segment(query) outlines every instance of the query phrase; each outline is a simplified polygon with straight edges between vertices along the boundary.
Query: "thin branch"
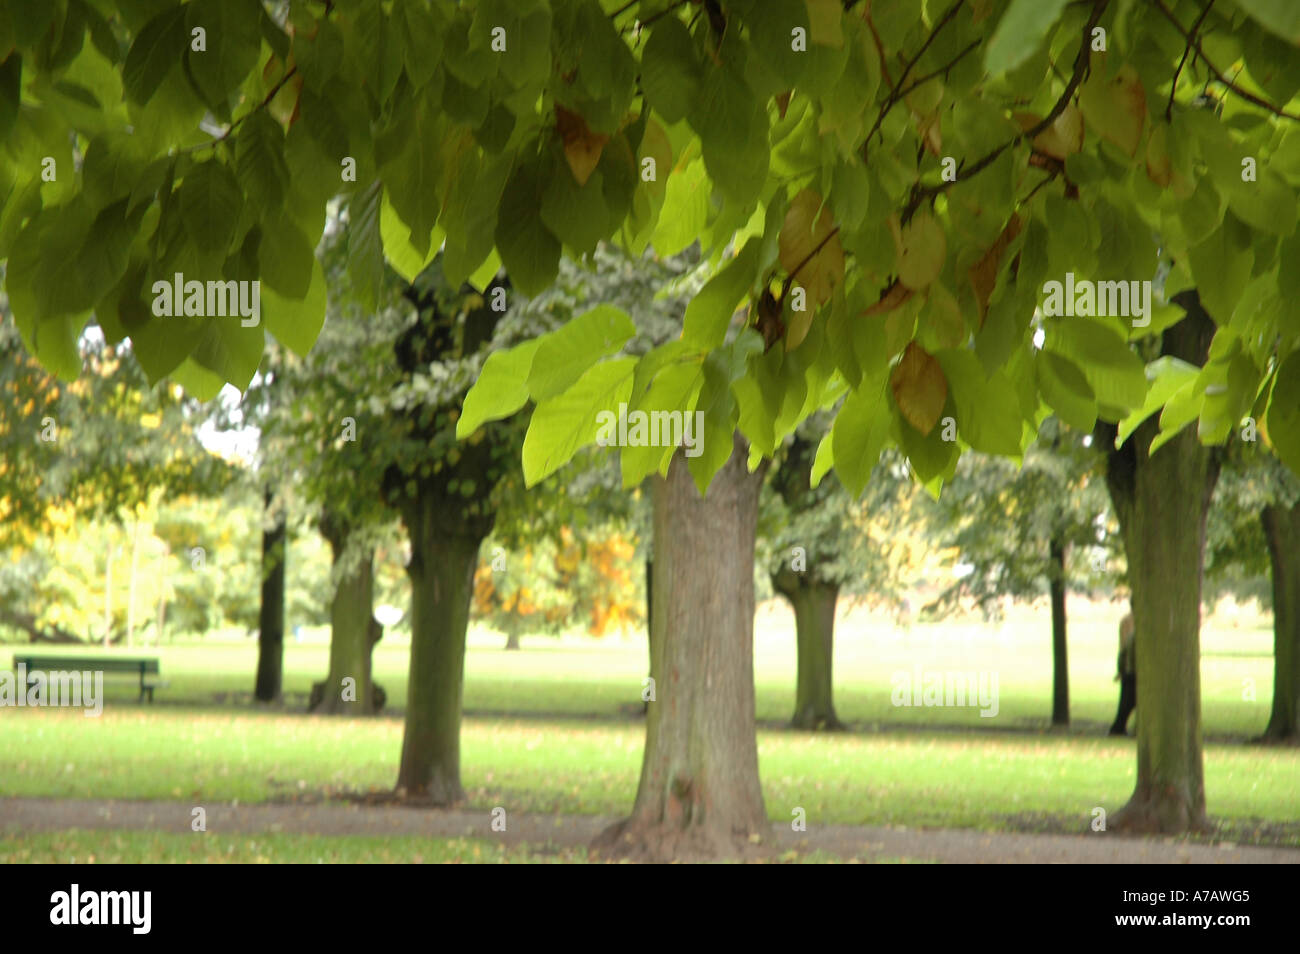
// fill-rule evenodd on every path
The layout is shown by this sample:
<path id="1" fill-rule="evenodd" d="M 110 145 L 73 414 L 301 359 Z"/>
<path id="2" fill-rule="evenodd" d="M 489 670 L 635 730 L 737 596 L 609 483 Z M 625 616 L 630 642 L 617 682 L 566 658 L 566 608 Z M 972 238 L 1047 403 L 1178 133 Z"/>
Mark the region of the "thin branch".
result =
<path id="1" fill-rule="evenodd" d="M 930 80 L 947 73 L 963 58 L 970 52 L 977 48 L 981 41 L 977 39 L 973 41 L 964 48 L 948 63 L 914 80 L 904 88 L 899 91 L 899 99 L 904 98 L 916 89 Z"/>
<path id="2" fill-rule="evenodd" d="M 829 241 L 829 240 L 837 235 L 840 230 L 840 226 L 835 226 L 817 245 L 789 274 L 787 280 L 787 284 L 793 281 L 803 267 L 807 265 L 812 258 L 816 256 Z"/>
<path id="3" fill-rule="evenodd" d="M 883 47 L 873 25 L 871 29 L 882 65 L 883 74 L 889 85 L 890 91 L 863 143 L 862 158 L 866 161 L 870 141 L 894 106 L 909 93 L 930 79 L 946 73 L 964 56 L 978 45 L 979 41 L 974 41 L 964 49 L 947 65 L 922 77 L 909 85 L 905 85 L 908 75 L 940 32 L 954 17 L 966 0 L 956 0 L 931 30 L 916 53 L 906 62 L 896 84 L 889 78 Z"/>
<path id="4" fill-rule="evenodd" d="M 1093 11 L 1082 30 L 1079 52 L 1076 57 L 1071 77 L 1065 89 L 1045 118 L 1038 123 L 999 146 L 972 164 L 963 174 L 932 186 L 914 185 L 911 196 L 900 217 L 905 224 L 925 200 L 934 198 L 960 182 L 965 182 L 993 163 L 1002 153 L 1027 139 L 1031 140 L 1053 124 L 1064 111 L 1088 70 L 1090 59 L 1090 39 L 1092 31 L 1100 20 L 1110 0 L 1094 0 Z"/>
<path id="5" fill-rule="evenodd" d="M 1183 53 L 1172 79 L 1170 93 L 1166 111 L 1166 121 L 1171 121 L 1178 79 L 1194 44 L 1197 43 L 1196 34 L 1213 6 L 1215 0 L 1209 0 L 1190 30 Z"/>
<path id="6" fill-rule="evenodd" d="M 1242 88 L 1225 76 L 1206 56 L 1200 45 L 1200 41 L 1192 36 L 1179 22 L 1162 0 L 1152 0 L 1155 6 L 1191 44 L 1198 57 L 1209 69 L 1220 83 L 1245 100 L 1281 118 L 1300 121 L 1300 115 L 1290 113 L 1262 98 Z"/>
<path id="7" fill-rule="evenodd" d="M 220 135 L 207 142 L 196 145 L 182 151 L 187 153 L 213 147 L 228 139 L 239 125 L 256 113 L 267 107 L 286 84 L 297 72 L 298 67 L 295 63 L 285 74 L 270 90 L 260 103 L 243 115 L 234 120 Z"/>

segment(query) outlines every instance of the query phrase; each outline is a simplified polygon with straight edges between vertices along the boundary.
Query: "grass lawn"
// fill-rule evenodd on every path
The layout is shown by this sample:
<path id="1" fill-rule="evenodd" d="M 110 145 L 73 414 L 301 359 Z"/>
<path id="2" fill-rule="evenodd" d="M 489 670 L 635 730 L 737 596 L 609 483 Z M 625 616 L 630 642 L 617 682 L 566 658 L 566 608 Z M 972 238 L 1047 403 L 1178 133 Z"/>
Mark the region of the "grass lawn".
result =
<path id="1" fill-rule="evenodd" d="M 770 606 L 761 611 L 755 642 L 760 765 L 769 816 L 777 822 L 803 807 L 810 823 L 1084 830 L 1095 806 L 1116 810 L 1131 792 L 1135 775 L 1134 740 L 1104 737 L 1118 697 L 1113 675 L 1117 608 L 1080 605 L 1070 630 L 1073 726 L 1069 732 L 1050 731 L 1050 640 L 1044 611 L 1019 610 L 1000 626 L 957 622 L 915 626 L 906 632 L 859 612 L 840 622 L 836 648 L 836 705 L 855 732 L 827 735 L 780 729 L 792 709 L 794 656 L 789 614 Z M 100 719 L 71 710 L 9 709 L 0 714 L 0 795 L 178 800 L 190 804 L 260 801 L 390 787 L 396 775 L 403 723 L 397 715 L 358 720 L 310 717 L 300 711 L 311 682 L 325 673 L 326 645 L 315 640 L 286 646 L 286 708 L 271 711 L 248 705 L 256 647 L 248 640 L 153 647 L 135 652 L 158 655 L 171 685 L 153 706 L 137 706 L 130 688 L 114 690 Z M 624 815 L 634 799 L 644 736 L 643 723 L 625 710 L 638 705 L 646 660 L 643 640 L 526 639 L 522 652 L 505 652 L 499 636 L 475 632 L 467 657 L 461 769 L 470 809 Z M 1213 617 L 1202 634 L 1207 797 L 1210 812 L 1234 839 L 1246 843 L 1263 827 L 1286 843 L 1300 845 L 1300 751 L 1239 744 L 1265 726 L 1271 696 L 1271 634 L 1265 621 L 1251 617 L 1240 627 Z M 184 861 L 193 853 L 227 852 L 233 860 L 352 860 L 351 851 L 379 860 L 475 860 L 474 851 L 501 852 L 472 842 L 387 845 L 384 839 L 330 838 L 325 846 L 303 835 L 212 840 L 207 848 L 168 843 L 169 836 L 65 832 L 23 840 L 17 850 L 42 858 L 97 855 L 101 860 L 155 857 Z M 976 709 L 891 706 L 891 675 L 919 664 L 927 671 L 982 671 L 998 675 L 998 713 L 987 719 Z M 388 639 L 376 652 L 376 675 L 398 708 L 404 703 L 406 647 Z M 12 839 L 0 851 L 17 861 Z"/>

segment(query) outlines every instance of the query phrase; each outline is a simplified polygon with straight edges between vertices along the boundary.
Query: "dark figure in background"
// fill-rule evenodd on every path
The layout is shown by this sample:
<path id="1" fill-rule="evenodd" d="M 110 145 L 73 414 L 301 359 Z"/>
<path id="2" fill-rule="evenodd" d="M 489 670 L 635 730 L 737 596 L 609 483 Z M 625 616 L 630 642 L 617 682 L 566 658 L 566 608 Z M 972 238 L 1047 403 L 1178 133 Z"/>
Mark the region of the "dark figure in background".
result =
<path id="1" fill-rule="evenodd" d="M 1126 735 L 1128 721 L 1137 704 L 1136 671 L 1136 656 L 1134 644 L 1135 626 L 1131 612 L 1123 618 L 1120 624 L 1120 646 L 1117 664 L 1117 673 L 1115 679 L 1121 683 L 1119 706 L 1114 724 L 1110 728 L 1109 735 L 1120 736 Z"/>

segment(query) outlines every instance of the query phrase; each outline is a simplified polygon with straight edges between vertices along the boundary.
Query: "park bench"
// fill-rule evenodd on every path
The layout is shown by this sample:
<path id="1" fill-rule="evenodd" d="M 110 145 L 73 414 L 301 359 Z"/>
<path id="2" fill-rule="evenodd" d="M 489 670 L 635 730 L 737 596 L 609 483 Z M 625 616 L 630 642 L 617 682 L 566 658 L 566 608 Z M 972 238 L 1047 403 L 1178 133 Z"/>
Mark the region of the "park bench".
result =
<path id="1" fill-rule="evenodd" d="M 113 674 L 138 675 L 140 692 L 139 702 L 143 702 L 146 696 L 152 704 L 154 688 L 166 688 L 170 684 L 157 678 L 160 672 L 159 660 L 155 658 L 130 658 L 95 656 L 58 656 L 14 655 L 15 673 L 20 665 L 24 665 L 29 677 L 35 671 L 102 671 L 106 675 Z"/>

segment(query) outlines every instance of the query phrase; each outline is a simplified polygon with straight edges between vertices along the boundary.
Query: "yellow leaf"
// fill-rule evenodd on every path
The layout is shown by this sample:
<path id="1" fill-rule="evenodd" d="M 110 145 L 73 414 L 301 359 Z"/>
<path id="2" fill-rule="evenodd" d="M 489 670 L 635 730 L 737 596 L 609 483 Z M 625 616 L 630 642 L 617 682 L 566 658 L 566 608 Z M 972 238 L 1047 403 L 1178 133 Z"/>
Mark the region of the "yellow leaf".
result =
<path id="1" fill-rule="evenodd" d="M 1032 142 L 1033 148 L 1037 151 L 1057 159 L 1063 160 L 1081 150 L 1084 138 L 1084 117 L 1078 107 L 1071 102 L 1062 112 L 1051 125 L 1037 135 Z M 1027 112 L 1016 112 L 1013 117 L 1025 132 L 1039 123 L 1042 118 L 1036 114 Z"/>
<path id="2" fill-rule="evenodd" d="M 1146 103 L 1145 92 L 1136 70 L 1127 64 L 1120 69 L 1113 79 L 1103 80 L 1104 71 L 1099 63 L 1094 69 L 1091 78 L 1080 89 L 1079 104 L 1088 126 L 1104 139 L 1114 144 L 1130 157 L 1135 156 L 1141 137 L 1146 115 Z"/>
<path id="3" fill-rule="evenodd" d="M 898 239 L 896 271 L 903 284 L 914 290 L 925 288 L 937 278 L 941 271 L 946 255 L 946 236 L 941 224 L 927 209 L 916 214 L 907 225 L 902 227 Z"/>
<path id="4" fill-rule="evenodd" d="M 938 422 L 947 398 L 948 387 L 940 363 L 914 341 L 907 346 L 891 375 L 890 386 L 897 405 L 906 420 L 922 435 L 928 435 Z"/>
<path id="5" fill-rule="evenodd" d="M 609 140 L 609 135 L 592 133 L 583 117 L 556 104 L 557 127 L 563 142 L 566 159 L 577 183 L 584 186 L 598 164 L 604 147 Z"/>
<path id="6" fill-rule="evenodd" d="M 830 209 L 823 206 L 821 195 L 810 189 L 805 189 L 795 196 L 788 209 L 779 236 L 779 257 L 781 265 L 807 292 L 809 300 L 806 306 L 811 310 L 830 300 L 835 286 L 843 282 L 845 270 L 844 255 Z"/>

